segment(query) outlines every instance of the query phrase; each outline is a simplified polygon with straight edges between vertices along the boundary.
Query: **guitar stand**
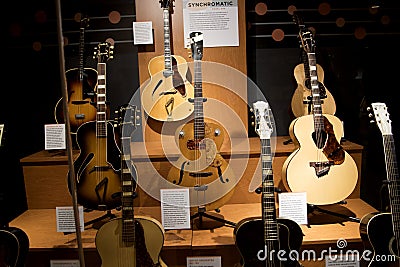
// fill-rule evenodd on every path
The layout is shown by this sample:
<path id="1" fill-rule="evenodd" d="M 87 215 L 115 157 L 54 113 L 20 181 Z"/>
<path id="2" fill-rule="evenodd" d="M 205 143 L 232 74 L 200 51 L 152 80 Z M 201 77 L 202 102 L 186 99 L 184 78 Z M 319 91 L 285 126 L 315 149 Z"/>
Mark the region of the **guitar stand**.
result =
<path id="1" fill-rule="evenodd" d="M 340 218 L 345 219 L 345 221 L 350 221 L 360 223 L 360 219 L 358 218 L 353 216 L 340 213 L 325 209 L 319 207 L 319 206 L 311 204 L 307 204 L 307 210 L 308 214 L 311 214 L 316 211 L 333 216 Z M 345 201 L 340 201 L 340 202 L 336 204 L 344 204 L 347 202 Z M 308 224 L 308 227 L 310 227 L 310 224 Z"/>
<path id="2" fill-rule="evenodd" d="M 116 215 L 111 212 L 111 210 L 107 210 L 106 214 L 103 215 L 99 217 L 92 220 L 88 221 L 84 223 L 85 226 L 92 225 L 92 228 L 97 229 L 98 229 L 105 223 L 110 220 L 117 217 L 116 216 Z"/>
<path id="3" fill-rule="evenodd" d="M 193 220 L 194 224 L 198 230 L 203 229 L 213 229 L 228 225 L 234 227 L 236 226 L 236 223 L 229 221 L 224 219 L 222 215 L 218 214 L 213 215 L 208 213 L 207 214 L 204 206 L 199 206 L 198 208 L 198 212 L 192 215 L 191 216 L 191 220 Z M 207 218 L 212 220 L 213 222 L 208 221 L 210 220 L 205 221 L 203 217 Z M 218 213 L 219 213 L 219 209 L 214 210 Z"/>

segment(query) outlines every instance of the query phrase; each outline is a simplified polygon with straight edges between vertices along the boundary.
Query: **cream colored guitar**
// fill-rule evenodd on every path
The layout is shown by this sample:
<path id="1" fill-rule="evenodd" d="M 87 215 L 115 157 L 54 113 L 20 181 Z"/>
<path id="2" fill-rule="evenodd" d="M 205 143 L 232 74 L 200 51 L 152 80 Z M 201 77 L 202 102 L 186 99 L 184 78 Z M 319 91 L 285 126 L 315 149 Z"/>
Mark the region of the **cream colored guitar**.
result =
<path id="1" fill-rule="evenodd" d="M 143 108 L 148 115 L 152 118 L 159 121 L 178 121 L 186 118 L 193 113 L 193 104 L 188 101 L 194 96 L 194 89 L 190 82 L 186 79 L 188 68 L 186 60 L 183 57 L 171 54 L 170 21 L 170 8 L 171 4 L 169 0 L 159 0 L 163 9 L 164 25 L 164 55 L 155 57 L 151 59 L 148 65 L 148 69 L 151 77 L 149 82 L 142 91 L 141 98 Z"/>
<path id="2" fill-rule="evenodd" d="M 354 160 L 340 145 L 340 140 L 343 134 L 343 126 L 340 120 L 333 115 L 322 113 L 322 104 L 320 98 L 314 49 L 312 35 L 309 31 L 303 30 L 300 35 L 304 48 L 307 52 L 310 70 L 313 110 L 312 115 L 307 115 L 299 117 L 292 121 L 289 131 L 290 136 L 297 148 L 284 162 L 282 173 L 282 180 L 286 188 L 292 192 L 307 192 L 307 202 L 310 204 L 320 205 L 333 204 L 341 201 L 347 198 L 353 191 L 357 183 L 358 177 L 358 170 Z"/>
<path id="3" fill-rule="evenodd" d="M 134 205 L 133 205 L 137 174 L 136 169 L 130 158 L 130 147 L 132 127 L 137 124 L 132 122 L 136 121 L 136 107 L 129 105 L 123 109 L 124 115 L 120 117 L 123 124 L 120 126 L 121 132 L 121 146 L 124 152 L 121 156 L 122 212 L 122 217 L 113 219 L 101 226 L 96 234 L 95 241 L 96 248 L 101 258 L 102 263 L 101 267 L 138 267 L 167 266 L 160 257 L 160 253 L 164 242 L 164 229 L 160 222 L 153 218 L 145 216 L 134 216 Z"/>
<path id="4" fill-rule="evenodd" d="M 297 65 L 294 70 L 294 76 L 297 83 L 297 87 L 292 97 L 291 104 L 292 113 L 296 117 L 312 114 L 313 107 L 311 81 L 310 72 L 310 68 L 307 54 L 303 48 L 302 53 L 302 64 Z M 323 114 L 330 114 L 334 115 L 336 111 L 336 104 L 334 99 L 332 95 L 329 90 L 325 87 L 324 82 L 324 73 L 323 68 L 318 64 L 314 64 L 316 65 L 316 69 L 318 81 L 318 90 L 322 104 L 321 108 Z M 299 26 L 300 30 L 305 29 L 305 26 L 300 17 L 295 14 L 294 13 L 293 18 L 295 23 Z"/>

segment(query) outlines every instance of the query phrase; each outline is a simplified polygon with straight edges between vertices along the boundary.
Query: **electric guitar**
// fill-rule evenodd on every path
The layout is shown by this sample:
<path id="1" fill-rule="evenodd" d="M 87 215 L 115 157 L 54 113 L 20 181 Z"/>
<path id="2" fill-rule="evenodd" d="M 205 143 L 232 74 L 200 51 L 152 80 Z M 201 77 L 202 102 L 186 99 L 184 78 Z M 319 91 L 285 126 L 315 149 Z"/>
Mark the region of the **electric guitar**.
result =
<path id="1" fill-rule="evenodd" d="M 204 204 L 206 210 L 214 210 L 222 206 L 231 196 L 233 192 L 231 180 L 233 181 L 232 177 L 228 170 L 228 162 L 220 155 L 219 150 L 223 142 L 224 134 L 224 129 L 218 124 L 210 121 L 206 122 L 204 118 L 203 103 L 207 99 L 203 97 L 202 88 L 202 76 L 201 61 L 203 54 L 203 34 L 199 32 L 190 32 L 192 55 L 194 62 L 194 87 L 195 93 L 193 101 L 194 103 L 194 119 L 190 121 L 177 131 L 177 136 L 179 148 L 182 155 L 178 160 L 171 168 L 166 179 L 176 185 L 193 188 L 196 192 L 196 196 L 190 195 L 197 200 L 202 199 L 206 199 L 207 204 L 203 203 L 200 206 Z M 219 192 L 212 192 L 210 184 L 215 184 Z M 221 197 L 218 193 L 222 193 L 226 194 Z"/>
<path id="2" fill-rule="evenodd" d="M 322 106 L 318 82 L 314 41 L 310 30 L 302 29 L 299 35 L 302 41 L 302 45 L 306 51 L 310 68 L 310 76 L 312 92 L 312 106 L 313 110 L 311 115 L 305 115 L 297 118 L 292 121 L 289 129 L 290 136 L 297 148 L 292 153 L 286 160 L 283 165 L 282 176 L 282 180 L 287 190 L 295 192 L 307 192 L 307 200 L 308 204 L 321 205 L 333 204 L 344 200 L 352 193 L 357 183 L 358 177 L 358 170 L 354 160 L 343 148 L 340 144 L 340 140 L 343 134 L 343 126 L 340 120 L 332 114 L 322 114 Z"/>
<path id="3" fill-rule="evenodd" d="M 25 266 L 25 262 L 29 251 L 29 239 L 26 233 L 21 229 L 14 227 L 3 227 L 5 228 L 0 227 L 0 266 L 13 267 L 21 267 Z"/>
<path id="4" fill-rule="evenodd" d="M 84 123 L 78 128 L 76 138 L 80 153 L 74 162 L 74 166 L 76 173 L 77 202 L 85 208 L 97 210 L 110 210 L 121 205 L 120 165 L 120 150 L 116 142 L 113 124 L 107 120 L 106 103 L 106 61 L 113 57 L 113 47 L 110 43 L 107 42 L 98 44 L 95 54 L 98 60 L 97 68 L 98 76 L 96 120 Z"/>
<path id="5" fill-rule="evenodd" d="M 84 123 L 95 120 L 96 118 L 95 91 L 97 84 L 97 71 L 92 68 L 84 68 L 84 39 L 85 29 L 88 27 L 89 17 L 82 17 L 80 24 L 79 60 L 79 68 L 70 69 L 66 71 L 66 77 L 68 96 L 69 121 L 72 132 L 76 132 L 77 128 Z M 55 119 L 57 123 L 65 123 L 65 120 L 63 110 L 63 98 L 60 98 L 56 104 L 54 111 Z"/>
<path id="6" fill-rule="evenodd" d="M 120 109 L 120 113 L 118 125 L 120 129 L 122 153 L 121 154 L 121 172 L 122 194 L 122 217 L 113 219 L 104 224 L 99 228 L 95 238 L 95 244 L 101 258 L 102 263 L 101 267 L 138 267 L 167 266 L 160 258 L 160 254 L 164 241 L 164 230 L 161 224 L 156 220 L 150 217 L 142 216 L 134 216 L 134 205 L 135 191 L 137 183 L 137 173 L 136 168 L 131 159 L 131 153 L 130 149 L 131 141 L 131 136 L 136 128 L 137 122 L 137 110 L 135 106 L 129 105 Z"/>
<path id="7" fill-rule="evenodd" d="M 148 65 L 148 69 L 151 77 L 149 82 L 144 88 L 141 95 L 141 100 L 143 108 L 148 115 L 152 118 L 159 121 L 178 121 L 186 118 L 193 113 L 193 104 L 188 101 L 193 98 L 194 90 L 192 85 L 186 78 L 188 67 L 184 58 L 176 55 L 171 55 L 170 20 L 170 13 L 172 1 L 168 0 L 160 0 L 161 6 L 163 10 L 164 28 L 164 55 L 155 57 L 151 59 Z"/>
<path id="8" fill-rule="evenodd" d="M 297 83 L 297 87 L 292 97 L 291 104 L 292 113 L 295 117 L 299 117 L 305 115 L 311 114 L 313 101 L 312 103 L 310 68 L 308 61 L 307 54 L 303 48 L 302 50 L 302 64 L 297 65 L 294 70 L 294 76 Z M 330 114 L 334 115 L 336 111 L 336 106 L 335 101 L 331 93 L 325 86 L 323 82 L 324 80 L 324 72 L 322 68 L 319 64 L 316 64 L 318 81 L 318 86 L 320 95 L 322 112 L 324 114 Z M 294 21 L 299 27 L 301 31 L 304 31 L 305 26 L 301 18 L 295 13 L 293 16 Z"/>
<path id="9" fill-rule="evenodd" d="M 288 257 L 287 260 L 279 260 L 278 255 L 278 251 L 285 251 L 284 255 L 288 256 L 291 251 L 299 251 L 303 238 L 303 234 L 300 226 L 295 222 L 289 219 L 276 218 L 275 197 L 274 183 L 272 169 L 272 157 L 270 139 L 273 130 L 271 117 L 272 115 L 268 103 L 262 101 L 258 101 L 253 104 L 253 109 L 255 116 L 255 129 L 261 140 L 262 178 L 262 197 L 261 201 L 262 213 L 262 218 L 257 217 L 242 219 L 236 226 L 234 230 L 235 243 L 240 252 L 242 260 L 242 267 L 289 266 L 300 266 L 299 262 Z M 274 254 L 269 252 L 275 251 Z"/>
<path id="10" fill-rule="evenodd" d="M 399 223 L 400 213 L 400 195 L 399 184 L 400 182 L 393 136 L 391 129 L 391 121 L 388 114 L 386 105 L 383 103 L 372 103 L 372 109 L 374 118 L 382 134 L 385 158 L 391 212 L 375 213 L 370 213 L 364 216 L 360 222 L 360 233 L 363 243 L 366 248 L 372 248 L 373 252 L 373 256 L 368 265 L 369 267 L 382 266 L 400 266 L 400 227 Z"/>

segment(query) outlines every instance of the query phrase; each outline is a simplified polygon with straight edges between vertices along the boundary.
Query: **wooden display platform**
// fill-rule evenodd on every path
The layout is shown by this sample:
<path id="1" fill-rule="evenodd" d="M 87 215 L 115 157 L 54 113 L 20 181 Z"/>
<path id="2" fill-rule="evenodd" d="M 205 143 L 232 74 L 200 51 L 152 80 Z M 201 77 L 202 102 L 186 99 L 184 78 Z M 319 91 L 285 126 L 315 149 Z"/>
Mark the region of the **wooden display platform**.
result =
<path id="1" fill-rule="evenodd" d="M 165 240 L 161 255 L 164 261 L 170 266 L 182 267 L 186 266 L 186 256 L 222 256 L 222 266 L 231 267 L 235 266 L 240 260 L 240 255 L 235 245 L 232 226 L 224 226 L 215 229 L 197 230 L 169 230 L 165 232 Z M 30 239 L 30 250 L 26 267 L 34 267 L 49 266 L 50 259 L 78 259 L 76 237 L 74 233 L 66 235 L 56 231 L 56 214 L 55 209 L 30 209 L 11 222 L 10 226 L 17 227 L 25 231 Z M 304 236 L 302 250 L 315 250 L 317 254 L 327 248 L 337 249 L 337 240 L 343 240 L 348 243 L 343 249 L 355 249 L 362 250 L 362 246 L 359 231 L 359 222 L 346 221 L 337 217 L 318 212 L 309 215 L 309 225 L 301 225 Z M 242 219 L 261 215 L 261 205 L 257 202 L 247 204 L 230 204 L 222 207 L 220 213 L 225 219 L 236 223 Z M 323 206 L 323 208 L 343 214 L 360 218 L 368 213 L 376 211 L 375 209 L 360 199 L 348 199 L 347 204 Z M 88 225 L 82 233 L 82 242 L 85 254 L 85 263 L 92 267 L 100 266 L 100 260 L 94 242 L 97 230 Z M 161 212 L 159 207 L 141 207 L 135 209 L 135 214 L 150 216 L 160 221 Z M 98 211 L 83 214 L 86 222 L 105 214 Z M 305 261 L 303 266 L 325 266 L 323 260 Z"/>
<path id="2" fill-rule="evenodd" d="M 67 184 L 68 161 L 65 151 L 47 151 L 43 150 L 21 159 L 20 161 L 23 168 L 28 205 L 28 209 L 52 209 L 58 206 L 69 206 L 72 202 L 68 189 Z M 221 155 L 235 167 L 235 172 L 243 174 L 236 185 L 234 194 L 226 204 L 236 204 L 257 203 L 261 200 L 258 195 L 253 192 L 249 192 L 249 185 L 255 177 L 261 183 L 260 141 L 258 137 L 231 140 L 231 144 L 224 143 L 220 151 Z M 170 161 L 178 158 L 179 154 L 176 150 L 174 140 L 162 144 L 155 142 L 147 142 L 146 144 L 139 142 L 132 143 L 132 156 L 138 171 L 138 179 L 150 179 L 149 170 L 153 168 L 162 175 L 167 175 L 172 164 L 165 158 L 165 151 L 172 151 L 169 157 Z M 281 178 L 282 166 L 287 157 L 295 150 L 293 143 L 284 144 L 290 139 L 286 136 L 279 136 L 274 139 L 275 146 L 273 166 L 275 185 L 284 190 Z M 361 167 L 363 146 L 346 140 L 341 146 L 354 158 L 358 169 L 359 177 L 357 185 L 349 198 L 360 198 Z M 135 205 L 142 207 L 151 207 L 160 205 L 159 201 L 138 188 L 138 197 L 135 201 Z M 74 151 L 76 157 L 79 151 Z M 152 161 L 149 169 L 149 160 Z"/>

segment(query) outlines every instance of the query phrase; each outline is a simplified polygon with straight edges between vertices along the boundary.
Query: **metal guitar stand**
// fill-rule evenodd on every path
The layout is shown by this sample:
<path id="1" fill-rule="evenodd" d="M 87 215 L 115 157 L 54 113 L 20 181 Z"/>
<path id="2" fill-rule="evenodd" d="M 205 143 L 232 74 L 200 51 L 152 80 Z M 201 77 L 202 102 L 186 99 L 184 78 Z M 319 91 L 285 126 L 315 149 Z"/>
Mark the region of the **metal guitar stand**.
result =
<path id="1" fill-rule="evenodd" d="M 222 215 L 218 214 L 213 215 L 209 213 L 206 213 L 206 211 L 205 206 L 199 206 L 198 208 L 198 212 L 192 215 L 191 216 L 191 220 L 194 221 L 195 219 L 196 223 L 195 224 L 197 229 L 211 229 L 218 228 L 224 226 L 230 226 L 235 227 L 236 223 L 229 221 L 224 219 Z M 213 224 L 207 223 L 204 222 L 203 217 L 210 219 L 216 222 L 218 222 Z M 218 213 L 221 211 L 218 209 L 214 210 Z"/>
<path id="2" fill-rule="evenodd" d="M 336 212 L 322 208 L 317 205 L 311 204 L 307 204 L 307 210 L 308 214 L 311 214 L 316 211 L 319 212 L 333 216 L 340 218 L 345 219 L 345 221 L 350 221 L 360 223 L 360 219 L 356 217 L 349 215 L 344 214 L 337 212 Z M 335 204 L 346 204 L 346 200 L 345 202 L 344 200 L 337 203 Z M 308 227 L 310 227 L 310 223 L 309 222 Z"/>

